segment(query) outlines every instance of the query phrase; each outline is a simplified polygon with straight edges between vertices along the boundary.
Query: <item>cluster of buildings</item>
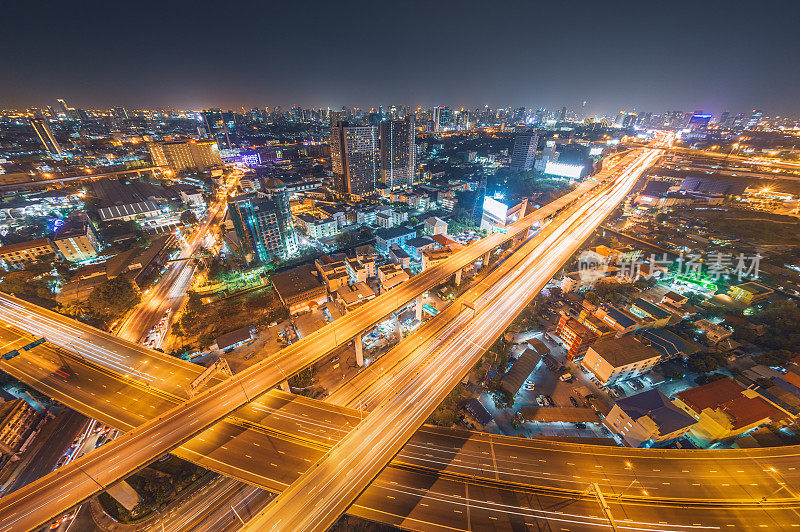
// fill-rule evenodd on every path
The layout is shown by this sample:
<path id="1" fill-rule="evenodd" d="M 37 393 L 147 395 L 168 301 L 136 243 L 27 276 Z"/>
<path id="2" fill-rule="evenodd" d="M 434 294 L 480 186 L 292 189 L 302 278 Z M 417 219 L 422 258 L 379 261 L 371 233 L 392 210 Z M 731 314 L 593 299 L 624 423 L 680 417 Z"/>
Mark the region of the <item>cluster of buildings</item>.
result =
<path id="1" fill-rule="evenodd" d="M 740 437 L 756 430 L 765 425 L 781 426 L 792 422 L 797 417 L 777 404 L 768 400 L 754 389 L 745 387 L 729 377 L 722 377 L 714 381 L 679 392 L 671 399 L 658 390 L 653 389 L 617 400 L 603 421 L 610 430 L 622 438 L 625 443 L 633 447 L 665 446 L 687 435 L 700 446 L 708 446 L 722 441 L 736 439 L 737 446 L 749 446 L 756 443 Z"/>

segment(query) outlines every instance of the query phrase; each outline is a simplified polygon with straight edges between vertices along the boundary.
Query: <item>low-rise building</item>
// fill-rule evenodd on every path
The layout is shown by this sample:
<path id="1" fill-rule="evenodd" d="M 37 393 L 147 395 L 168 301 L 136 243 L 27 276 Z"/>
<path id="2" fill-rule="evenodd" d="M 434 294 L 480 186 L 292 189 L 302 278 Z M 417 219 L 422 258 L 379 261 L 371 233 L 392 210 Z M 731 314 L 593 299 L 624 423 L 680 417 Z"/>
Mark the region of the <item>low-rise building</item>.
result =
<path id="1" fill-rule="evenodd" d="M 647 321 L 648 328 L 664 328 L 668 323 L 673 314 L 653 303 L 642 298 L 636 298 L 632 303 L 630 309 L 631 313 Z"/>
<path id="2" fill-rule="evenodd" d="M 96 257 L 100 248 L 100 244 L 95 230 L 92 224 L 86 216 L 69 218 L 58 230 L 53 237 L 53 243 L 58 250 L 65 259 L 71 262 L 79 262 L 91 259 Z"/>
<path id="3" fill-rule="evenodd" d="M 141 248 L 133 248 L 109 258 L 106 262 L 106 273 L 108 280 L 124 274 L 140 288 L 148 284 L 166 262 L 175 244 L 175 237 L 171 234 L 166 234 L 153 239 L 149 246 Z"/>
<path id="4" fill-rule="evenodd" d="M 386 229 L 394 227 L 394 222 L 392 216 L 390 212 L 378 212 L 375 216 L 375 224 L 380 228 Z"/>
<path id="5" fill-rule="evenodd" d="M 339 227 L 335 219 L 331 218 L 317 218 L 309 214 L 301 214 L 295 217 L 300 225 L 308 236 L 315 239 L 320 239 L 330 237 L 339 234 Z"/>
<path id="6" fill-rule="evenodd" d="M 410 268 L 411 257 L 406 251 L 397 244 L 392 244 L 389 249 L 389 259 L 393 262 L 397 263 L 403 268 Z"/>
<path id="7" fill-rule="evenodd" d="M 143 220 L 157 217 L 161 215 L 165 207 L 156 201 L 144 201 L 142 202 L 130 203 L 105 207 L 99 209 L 98 211 L 101 221 L 105 222 L 114 221 L 122 221 Z"/>
<path id="8" fill-rule="evenodd" d="M 0 452 L 7 457 L 11 457 L 22 451 L 26 442 L 35 429 L 40 417 L 34 408 L 29 405 L 23 398 L 5 400 L 0 405 Z"/>
<path id="9" fill-rule="evenodd" d="M 404 226 L 399 226 L 386 229 L 379 229 L 375 231 L 376 246 L 381 253 L 388 254 L 389 248 L 392 244 L 396 244 L 402 246 L 409 240 L 416 237 L 416 230 L 410 227 Z"/>
<path id="10" fill-rule="evenodd" d="M 44 238 L 30 241 L 6 245 L 0 247 L 0 265 L 15 267 L 20 267 L 28 263 L 44 259 L 55 254 L 56 249 L 49 239 Z"/>
<path id="11" fill-rule="evenodd" d="M 371 256 L 359 254 L 354 258 L 348 258 L 345 262 L 346 270 L 350 278 L 350 283 L 365 282 L 368 278 L 376 277 L 376 267 L 375 258 Z"/>
<path id="12" fill-rule="evenodd" d="M 623 336 L 619 338 L 611 338 L 596 342 L 589 347 L 581 363 L 583 367 L 591 371 L 602 385 L 610 384 L 616 382 L 634 378 L 648 371 L 659 362 L 661 354 L 652 348 L 647 346 L 632 336 Z"/>
<path id="13" fill-rule="evenodd" d="M 422 252 L 422 269 L 425 270 L 447 260 L 453 253 L 452 249 L 448 247 L 443 247 L 436 249 L 427 249 Z"/>
<path id="14" fill-rule="evenodd" d="M 774 291 L 758 283 L 750 281 L 730 288 L 729 294 L 734 300 L 750 306 L 768 299 L 773 292 Z"/>
<path id="15" fill-rule="evenodd" d="M 410 278 L 407 270 L 402 267 L 397 263 L 390 263 L 378 268 L 378 278 L 380 286 L 380 292 L 385 293 Z"/>
<path id="16" fill-rule="evenodd" d="M 597 335 L 584 325 L 574 318 L 564 314 L 560 318 L 556 331 L 556 335 L 562 340 L 567 351 L 567 357 L 571 360 L 579 359 L 583 357 L 591 344 L 597 340 Z"/>
<path id="17" fill-rule="evenodd" d="M 273 274 L 270 280 L 276 292 L 284 305 L 292 315 L 306 311 L 325 303 L 328 299 L 326 286 L 319 280 L 315 265 L 305 264 L 280 273 Z"/>
<path id="18" fill-rule="evenodd" d="M 448 230 L 448 224 L 443 220 L 435 216 L 425 219 L 425 234 L 430 235 L 435 235 L 439 234 L 446 235 Z"/>
<path id="19" fill-rule="evenodd" d="M 713 442 L 735 437 L 768 423 L 780 424 L 788 420 L 789 416 L 768 402 L 751 389 L 745 388 L 730 378 L 725 377 L 678 393 L 675 398 L 675 404 L 698 421 L 689 431 L 693 436 L 706 442 Z"/>
<path id="20" fill-rule="evenodd" d="M 436 243 L 431 238 L 423 236 L 424 237 L 417 237 L 409 239 L 402 246 L 411 256 L 412 260 L 417 263 L 422 261 L 422 253 L 426 250 L 434 249 L 436 247 Z"/>
<path id="21" fill-rule="evenodd" d="M 715 345 L 731 337 L 734 332 L 720 324 L 714 323 L 706 319 L 702 319 L 694 322 L 694 326 L 703 334 L 708 342 Z"/>
<path id="22" fill-rule="evenodd" d="M 350 275 L 347 268 L 347 259 L 341 253 L 340 256 L 323 256 L 315 260 L 316 269 L 327 288 L 328 292 L 332 294 L 341 287 L 350 283 Z"/>
<path id="23" fill-rule="evenodd" d="M 375 293 L 365 282 L 358 282 L 351 285 L 344 285 L 337 290 L 334 295 L 334 300 L 342 314 L 349 312 L 367 302 L 375 298 Z"/>
<path id="24" fill-rule="evenodd" d="M 653 389 L 621 399 L 615 402 L 610 411 L 604 420 L 604 424 L 613 432 L 617 434 L 631 447 L 647 447 L 663 445 L 683 436 L 696 422 L 695 418 L 689 415 L 675 405 L 659 390 Z"/>

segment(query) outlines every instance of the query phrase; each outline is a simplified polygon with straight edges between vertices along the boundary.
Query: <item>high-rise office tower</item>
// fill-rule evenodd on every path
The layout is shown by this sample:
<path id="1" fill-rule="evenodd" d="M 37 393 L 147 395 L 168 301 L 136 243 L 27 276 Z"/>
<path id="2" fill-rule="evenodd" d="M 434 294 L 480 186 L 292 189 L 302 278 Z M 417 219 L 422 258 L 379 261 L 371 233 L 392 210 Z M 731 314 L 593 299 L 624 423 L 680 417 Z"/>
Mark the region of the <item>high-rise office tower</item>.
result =
<path id="1" fill-rule="evenodd" d="M 511 169 L 516 170 L 521 170 L 526 171 L 532 169 L 534 164 L 538 142 L 538 133 L 532 129 L 517 134 L 515 138 L 511 161 Z"/>
<path id="2" fill-rule="evenodd" d="M 258 260 L 265 264 L 277 257 L 283 259 L 295 254 L 298 249 L 297 240 L 293 225 L 286 188 L 283 182 L 277 179 L 270 179 L 265 184 L 265 191 L 249 193 L 232 198 L 229 202 L 229 212 L 239 241 L 248 262 Z"/>
<path id="3" fill-rule="evenodd" d="M 389 120 L 381 122 L 380 131 L 381 177 L 383 183 L 391 190 L 413 186 L 415 171 L 415 128 L 413 115 L 409 115 L 405 119 Z"/>
<path id="4" fill-rule="evenodd" d="M 121 106 L 117 106 L 112 109 L 116 118 L 121 119 L 128 119 L 129 117 L 127 110 L 123 107 Z"/>
<path id="5" fill-rule="evenodd" d="M 347 121 L 332 122 L 330 143 L 332 164 L 336 191 L 341 195 L 357 201 L 371 196 L 375 194 L 379 168 L 379 157 L 378 142 L 379 128 L 375 126 L 351 126 Z"/>
<path id="6" fill-rule="evenodd" d="M 66 103 L 64 99 L 57 99 L 58 107 L 59 107 L 59 111 L 62 112 L 65 116 L 70 117 L 71 111 L 71 110 Z"/>
<path id="7" fill-rule="evenodd" d="M 745 126 L 746 129 L 750 129 L 755 127 L 759 124 L 761 120 L 764 112 L 758 109 L 754 109 L 751 114 Z"/>
<path id="8" fill-rule="evenodd" d="M 47 121 L 41 118 L 32 118 L 30 122 L 46 151 L 52 155 L 61 155 L 63 152 L 47 122 Z"/>
<path id="9" fill-rule="evenodd" d="M 730 117 L 730 111 L 726 110 L 722 112 L 717 121 L 717 124 L 721 127 L 727 127 Z"/>
<path id="10" fill-rule="evenodd" d="M 567 109 L 566 106 L 563 106 L 560 111 L 558 117 L 557 121 L 562 122 L 566 120 L 566 113 Z"/>

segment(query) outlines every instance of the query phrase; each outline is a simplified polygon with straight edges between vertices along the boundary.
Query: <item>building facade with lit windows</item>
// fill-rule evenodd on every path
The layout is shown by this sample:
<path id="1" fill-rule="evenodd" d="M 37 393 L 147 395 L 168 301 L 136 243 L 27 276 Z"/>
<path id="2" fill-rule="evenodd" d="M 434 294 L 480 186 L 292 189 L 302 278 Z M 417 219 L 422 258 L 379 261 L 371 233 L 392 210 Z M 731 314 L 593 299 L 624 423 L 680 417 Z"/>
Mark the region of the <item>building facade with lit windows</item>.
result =
<path id="1" fill-rule="evenodd" d="M 332 122 L 330 142 L 332 166 L 334 176 L 335 188 L 337 193 L 354 201 L 359 201 L 373 196 L 376 192 L 376 186 L 379 176 L 380 156 L 378 146 L 379 128 L 375 126 L 351 126 L 347 121 Z"/>
<path id="2" fill-rule="evenodd" d="M 74 262 L 80 262 L 96 258 L 101 246 L 95 230 L 93 226 L 87 217 L 72 218 L 59 228 L 53 238 L 53 243 L 60 253 L 67 261 Z"/>
<path id="3" fill-rule="evenodd" d="M 380 127 L 381 180 L 389 190 L 395 190 L 412 186 L 414 181 L 416 148 L 415 143 L 415 127 L 413 115 L 409 115 L 404 119 L 382 121 Z"/>
<path id="4" fill-rule="evenodd" d="M 181 141 L 167 141 L 152 143 L 148 145 L 149 150 L 154 164 L 158 166 L 168 166 L 177 171 L 192 169 L 205 170 L 221 166 L 222 160 L 217 142 L 208 140 L 183 140 Z"/>
<path id="5" fill-rule="evenodd" d="M 529 130 L 517 134 L 515 137 L 511 160 L 511 170 L 527 171 L 532 169 L 534 165 L 538 143 L 538 133 L 533 130 Z"/>
<path id="6" fill-rule="evenodd" d="M 0 247 L 0 265 L 15 267 L 20 267 L 27 263 L 37 261 L 54 254 L 56 250 L 50 240 L 45 238 L 31 241 L 7 245 Z"/>
<path id="7" fill-rule="evenodd" d="M 590 329 L 573 318 L 563 314 L 560 319 L 556 330 L 556 334 L 562 341 L 567 351 L 567 356 L 569 360 L 579 359 L 583 357 L 591 344 L 597 340 L 597 335 Z"/>
<path id="8" fill-rule="evenodd" d="M 272 178 L 266 184 L 266 192 L 255 192 L 235 197 L 229 202 L 229 210 L 232 221 L 246 260 L 250 262 L 258 260 L 266 264 L 276 257 L 284 259 L 293 255 L 299 250 L 288 200 L 283 182 Z"/>

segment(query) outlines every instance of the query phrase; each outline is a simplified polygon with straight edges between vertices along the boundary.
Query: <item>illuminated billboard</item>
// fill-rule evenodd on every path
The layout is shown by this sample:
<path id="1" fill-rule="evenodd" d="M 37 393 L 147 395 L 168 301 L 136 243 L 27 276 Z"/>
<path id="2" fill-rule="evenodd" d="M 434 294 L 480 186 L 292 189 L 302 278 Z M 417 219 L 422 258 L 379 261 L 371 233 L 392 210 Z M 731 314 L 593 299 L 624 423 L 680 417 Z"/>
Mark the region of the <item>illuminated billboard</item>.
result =
<path id="1" fill-rule="evenodd" d="M 558 176 L 570 179 L 579 179 L 584 168 L 582 165 L 576 165 L 551 161 L 547 161 L 544 172 L 546 174 Z"/>

